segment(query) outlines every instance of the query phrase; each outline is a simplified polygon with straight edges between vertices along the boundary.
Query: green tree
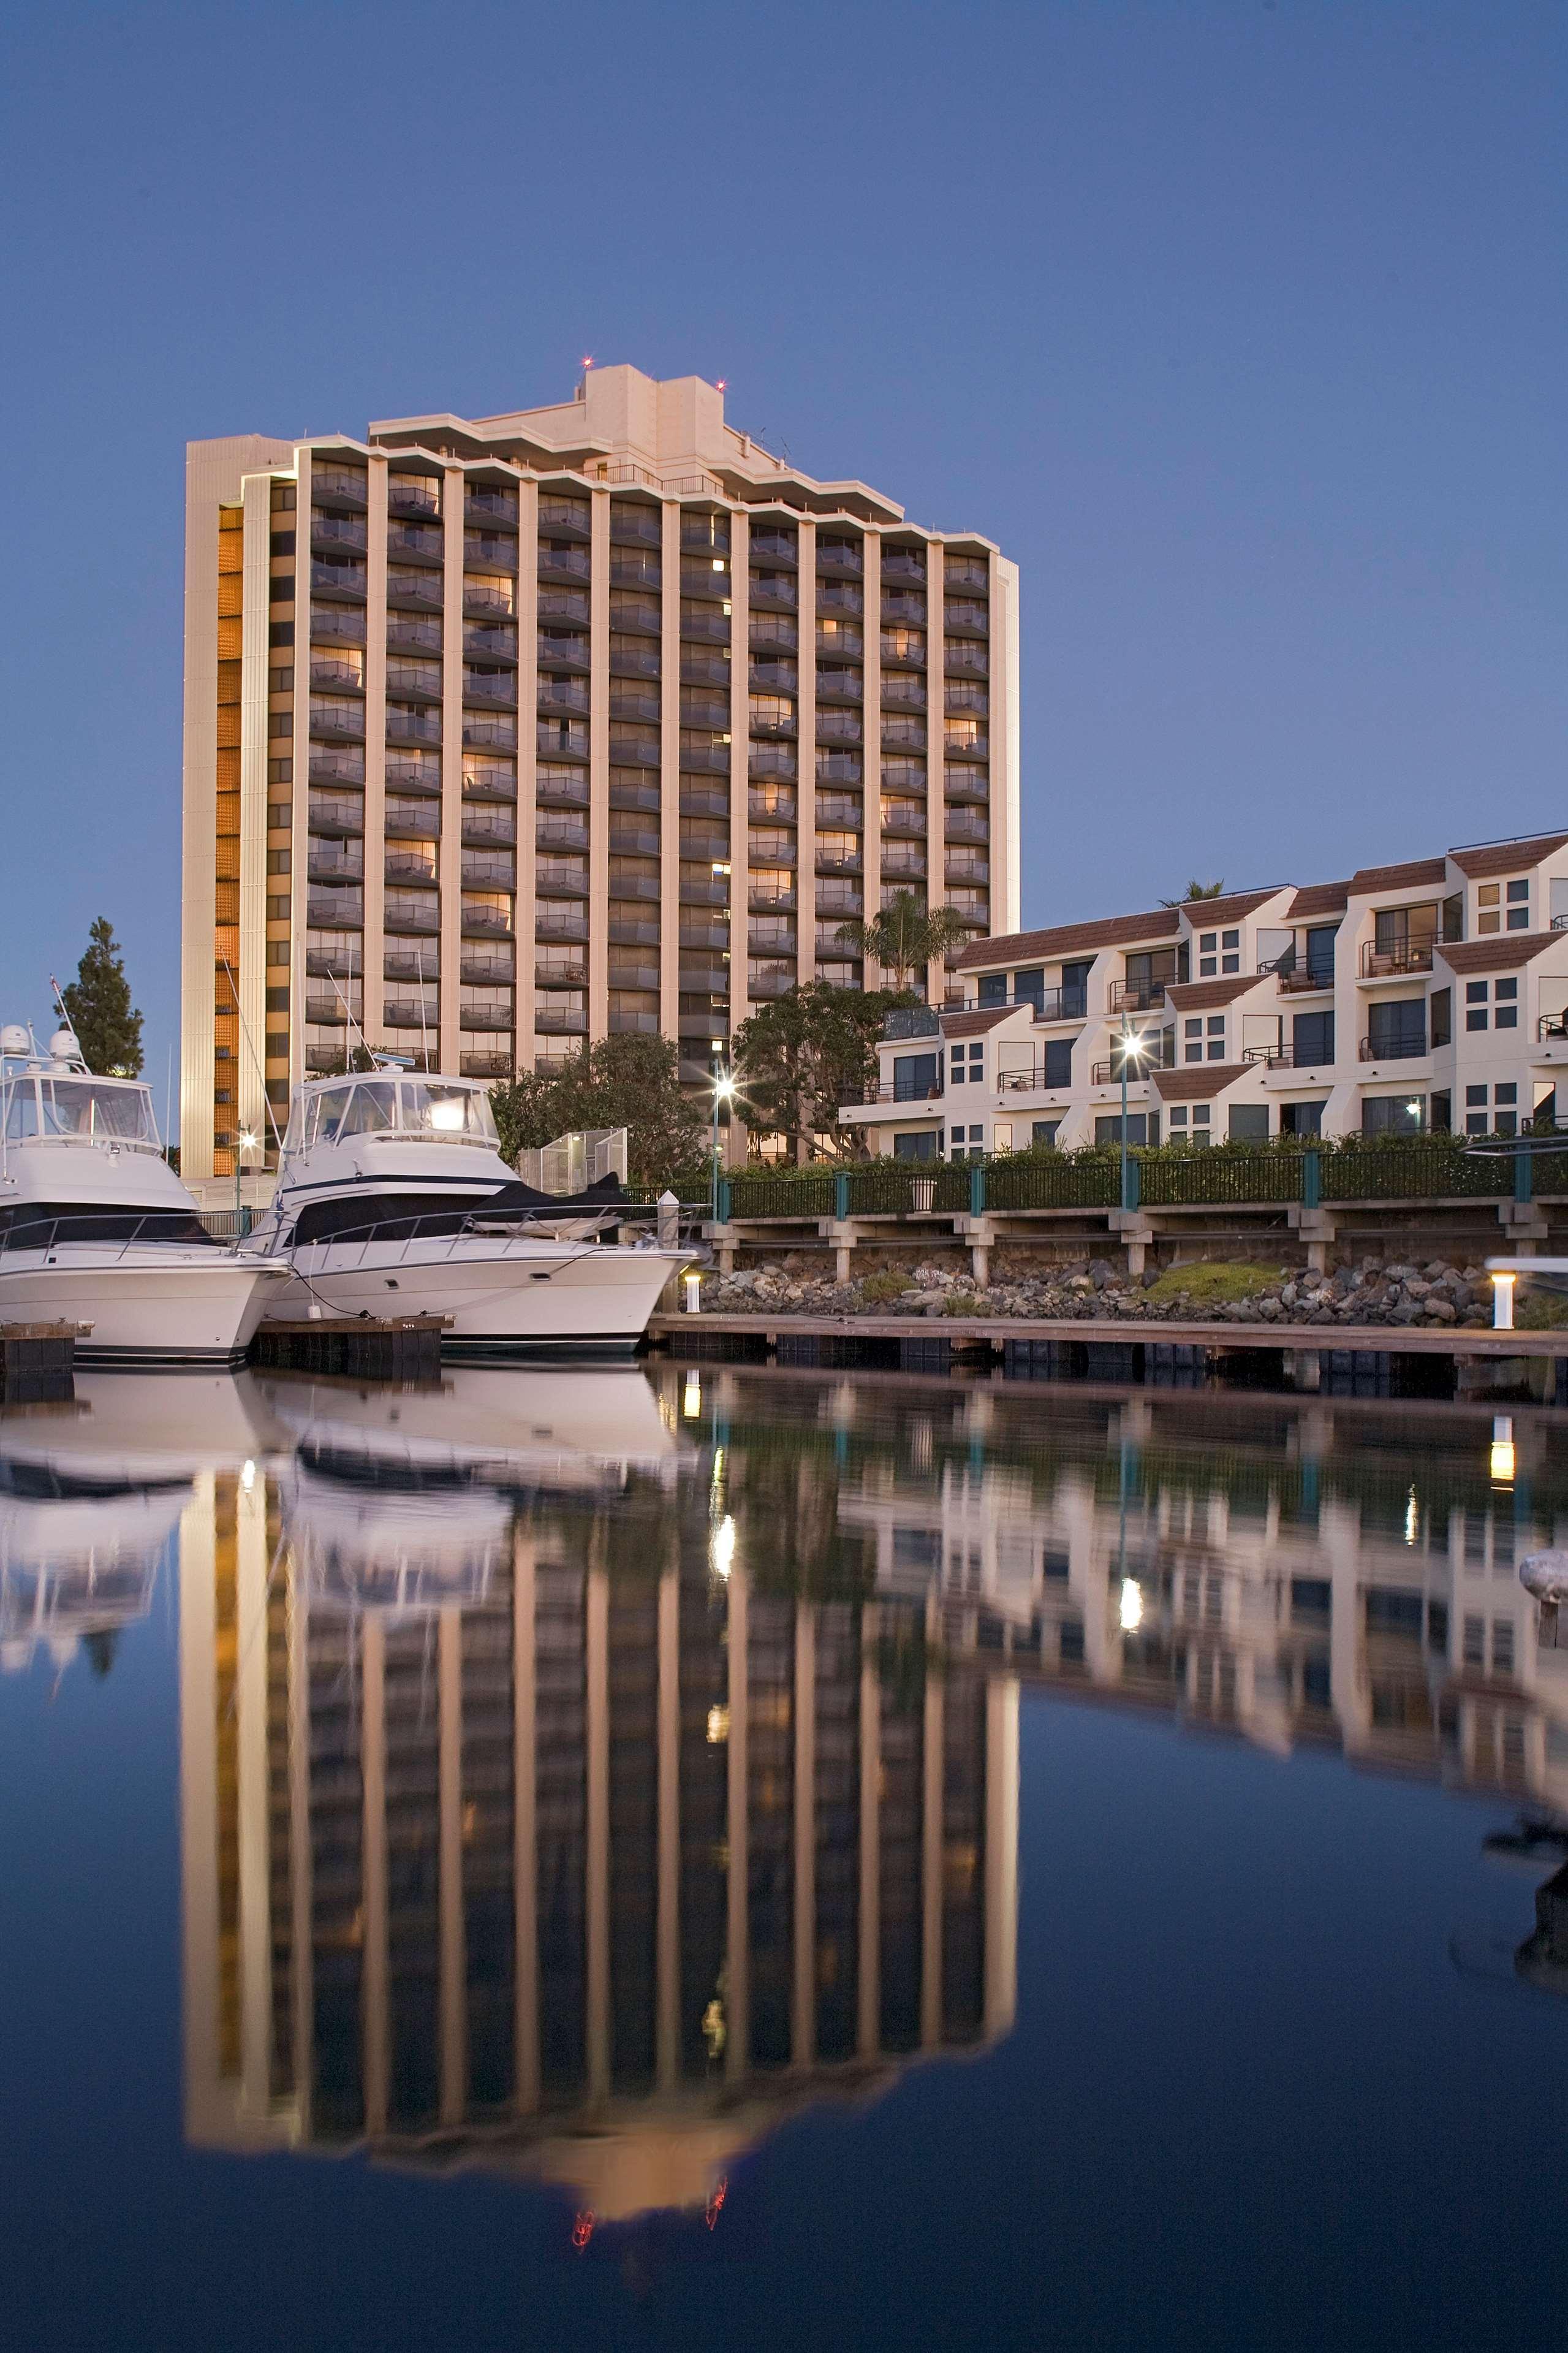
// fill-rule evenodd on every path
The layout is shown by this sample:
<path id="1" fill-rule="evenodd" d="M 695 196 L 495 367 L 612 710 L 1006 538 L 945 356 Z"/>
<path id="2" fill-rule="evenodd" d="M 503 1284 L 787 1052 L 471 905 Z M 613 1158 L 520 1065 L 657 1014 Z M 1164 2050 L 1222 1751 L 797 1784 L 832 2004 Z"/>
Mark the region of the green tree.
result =
<path id="1" fill-rule="evenodd" d="M 837 940 L 875 961 L 891 975 L 895 990 L 901 992 L 909 987 L 911 975 L 965 943 L 978 926 L 958 911 L 948 906 L 931 910 L 914 892 L 900 891 L 872 919 L 855 918 L 839 927 Z"/>
<path id="2" fill-rule="evenodd" d="M 83 1058 L 89 1070 L 103 1075 L 136 1077 L 142 1071 L 142 1014 L 133 1007 L 121 950 L 109 920 L 100 917 L 90 926 L 89 944 L 79 963 L 77 976 L 60 994 Z"/>
<path id="3" fill-rule="evenodd" d="M 1190 880 L 1184 893 L 1178 898 L 1160 900 L 1163 907 L 1172 908 L 1193 902 L 1218 899 L 1226 893 L 1224 879 L 1205 883 L 1194 878 Z"/>
<path id="4" fill-rule="evenodd" d="M 585 1047 L 558 1075 L 524 1073 L 490 1090 L 504 1156 L 514 1163 L 521 1150 L 536 1148 L 564 1134 L 585 1129 L 627 1128 L 628 1176 L 635 1185 L 658 1187 L 701 1166 L 704 1146 L 703 1115 L 680 1086 L 679 1050 L 673 1042 L 652 1035 L 615 1035 Z"/>
<path id="5" fill-rule="evenodd" d="M 752 1128 L 784 1134 L 803 1159 L 821 1134 L 832 1137 L 835 1149 L 846 1156 L 865 1156 L 864 1130 L 839 1126 L 839 1105 L 861 1101 L 879 1078 L 877 1046 L 888 1012 L 919 1003 L 910 991 L 858 991 L 811 981 L 761 1007 L 735 1033 L 734 1058 L 742 1103 Z"/>

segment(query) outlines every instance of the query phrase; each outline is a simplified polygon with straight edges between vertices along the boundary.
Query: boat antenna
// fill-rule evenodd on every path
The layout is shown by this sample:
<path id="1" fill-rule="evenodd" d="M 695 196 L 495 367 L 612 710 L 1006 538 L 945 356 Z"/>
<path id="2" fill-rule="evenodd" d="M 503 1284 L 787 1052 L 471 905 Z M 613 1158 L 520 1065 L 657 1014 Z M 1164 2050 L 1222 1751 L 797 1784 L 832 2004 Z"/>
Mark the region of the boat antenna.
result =
<path id="1" fill-rule="evenodd" d="M 70 1016 L 56 976 L 52 973 L 48 976 L 50 987 L 62 1025 L 70 1034 L 77 1046 L 78 1059 L 84 1070 L 89 1069 L 80 1051 L 79 1040 L 76 1037 L 75 1025 Z"/>
<path id="2" fill-rule="evenodd" d="M 261 1084 L 263 1105 L 280 1155 L 282 1141 L 266 1089 L 264 1068 L 257 1055 L 255 1044 L 242 1009 L 235 976 L 227 956 L 220 960 L 230 987 L 239 1029 Z"/>
<path id="3" fill-rule="evenodd" d="M 423 986 L 422 959 L 422 946 L 416 944 L 416 979 L 418 987 L 421 1019 L 421 1057 L 426 1077 L 429 1077 L 429 1060 L 427 1040 L 427 1029 Z"/>
<path id="4" fill-rule="evenodd" d="M 357 1028 L 363 1048 L 368 1057 L 370 1051 L 363 1026 L 355 1020 L 351 1005 L 336 975 L 329 972 L 330 978 L 344 1012 L 350 1040 L 350 1060 L 352 1064 L 353 1049 L 352 1040 Z M 352 954 L 350 959 L 351 969 L 347 976 L 352 982 Z"/>

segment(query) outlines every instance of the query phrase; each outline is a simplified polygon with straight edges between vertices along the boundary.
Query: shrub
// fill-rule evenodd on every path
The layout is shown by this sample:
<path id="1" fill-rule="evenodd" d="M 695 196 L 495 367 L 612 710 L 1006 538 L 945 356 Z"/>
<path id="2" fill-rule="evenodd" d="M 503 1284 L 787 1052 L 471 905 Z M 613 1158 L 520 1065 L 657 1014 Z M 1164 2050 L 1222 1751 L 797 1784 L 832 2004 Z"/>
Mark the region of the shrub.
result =
<path id="1" fill-rule="evenodd" d="M 912 1287 L 907 1276 L 897 1271 L 879 1271 L 865 1277 L 859 1284 L 862 1299 L 870 1303 L 888 1303 L 900 1297 Z"/>
<path id="2" fill-rule="evenodd" d="M 1195 1262 L 1166 1270 L 1146 1293 L 1152 1304 L 1166 1306 L 1184 1299 L 1198 1307 L 1207 1307 L 1253 1299 L 1285 1279 L 1285 1270 L 1236 1262 Z"/>

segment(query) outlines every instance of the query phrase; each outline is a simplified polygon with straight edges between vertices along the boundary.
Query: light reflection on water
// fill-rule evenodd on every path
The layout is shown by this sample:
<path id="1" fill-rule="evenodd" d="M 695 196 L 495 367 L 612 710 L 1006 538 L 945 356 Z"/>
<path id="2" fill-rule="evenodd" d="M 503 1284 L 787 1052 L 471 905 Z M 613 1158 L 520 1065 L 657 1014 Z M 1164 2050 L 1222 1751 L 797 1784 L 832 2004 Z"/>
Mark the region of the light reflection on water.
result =
<path id="1" fill-rule="evenodd" d="M 1030 2007 L 1019 1965 L 1020 1698 L 1043 1690 L 1271 1752 L 1325 1756 L 1568 1814 L 1568 1649 L 1517 1582 L 1518 1559 L 1568 1535 L 1568 1419 L 1520 1411 L 1503 1461 L 1490 1415 L 1453 1409 L 658 1365 L 642 1370 L 452 1371 L 428 1390 L 279 1376 L 84 1377 L 71 1403 L 0 1410 L 0 1662 L 15 1674 L 104 1675 L 166 1597 L 177 1602 L 184 2132 L 190 2149 L 246 2154 L 366 2151 L 400 2169 L 465 2169 L 554 2187 L 577 2245 L 641 2213 L 674 2209 L 712 2232 L 734 2168 L 814 2103 L 871 2104 L 931 2061 L 996 2051 Z M 1524 1973 L 1551 1984 L 1568 1957 L 1549 1901 Z M 1494 1978 L 1511 1970 L 1494 1936 L 1459 1952 Z"/>

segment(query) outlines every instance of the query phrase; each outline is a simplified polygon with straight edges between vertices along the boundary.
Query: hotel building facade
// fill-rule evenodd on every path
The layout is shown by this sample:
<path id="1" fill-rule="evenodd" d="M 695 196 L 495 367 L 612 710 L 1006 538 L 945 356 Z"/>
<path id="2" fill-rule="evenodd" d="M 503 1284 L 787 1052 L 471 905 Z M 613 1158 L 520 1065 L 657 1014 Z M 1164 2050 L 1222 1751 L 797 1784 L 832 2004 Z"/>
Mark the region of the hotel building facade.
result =
<path id="1" fill-rule="evenodd" d="M 1509 1135 L 1540 1119 L 1568 1124 L 1568 832 L 1456 848 L 1440 856 L 1363 870 L 1344 881 L 1268 888 L 977 942 L 953 958 L 945 1009 L 897 1017 L 881 1046 L 877 1099 L 842 1111 L 884 1153 L 926 1158 L 1091 1145 L 1120 1137 L 1124 1039 L 1134 1040 L 1128 1067 L 1128 1140 L 1149 1144 L 1434 1131 Z"/>
<path id="2" fill-rule="evenodd" d="M 295 1083 L 364 1039 L 422 1065 L 501 1079 L 617 1032 L 662 1034 L 704 1076 L 751 1009 L 804 980 L 873 980 L 838 938 L 840 926 L 909 889 L 994 933 L 1018 925 L 1017 569 L 984 536 L 928 532 L 860 481 L 816 481 L 724 422 L 722 388 L 618 366 L 587 372 L 570 402 L 475 421 L 442 415 L 374 423 L 363 437 L 236 438 L 191 444 L 187 462 L 181 1140 L 188 1178 L 232 1175 L 241 1134 L 271 1142 Z"/>

